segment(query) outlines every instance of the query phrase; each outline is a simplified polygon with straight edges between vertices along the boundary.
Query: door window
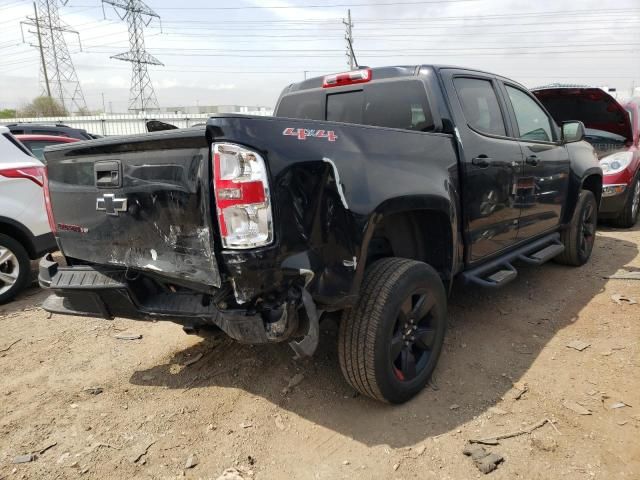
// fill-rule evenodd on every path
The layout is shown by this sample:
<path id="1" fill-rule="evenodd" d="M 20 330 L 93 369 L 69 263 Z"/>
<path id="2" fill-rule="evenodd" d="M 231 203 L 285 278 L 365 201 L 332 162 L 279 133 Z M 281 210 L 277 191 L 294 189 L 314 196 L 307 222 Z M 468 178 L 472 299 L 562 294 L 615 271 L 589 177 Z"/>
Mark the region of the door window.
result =
<path id="1" fill-rule="evenodd" d="M 532 141 L 544 141 L 549 142 L 553 141 L 553 137 L 551 125 L 549 118 L 542 108 L 526 93 L 516 88 L 506 85 L 506 89 L 515 114 L 519 133 L 519 138 Z"/>
<path id="2" fill-rule="evenodd" d="M 482 79 L 458 77 L 454 79 L 454 85 L 461 103 L 466 120 L 470 127 L 480 132 L 493 135 L 504 136 L 506 135 L 505 125 L 496 94 L 491 81 Z"/>

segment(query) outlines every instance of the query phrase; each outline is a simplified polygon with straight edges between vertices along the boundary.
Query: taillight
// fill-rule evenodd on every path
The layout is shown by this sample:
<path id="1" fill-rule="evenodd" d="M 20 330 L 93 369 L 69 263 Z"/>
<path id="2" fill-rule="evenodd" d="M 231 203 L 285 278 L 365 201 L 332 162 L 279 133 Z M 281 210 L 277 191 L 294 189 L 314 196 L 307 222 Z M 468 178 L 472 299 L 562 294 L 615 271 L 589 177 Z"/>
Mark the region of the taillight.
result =
<path id="1" fill-rule="evenodd" d="M 241 249 L 254 248 L 269 244 L 273 239 L 272 214 L 265 161 L 259 154 L 235 144 L 223 143 L 216 143 L 212 145 L 214 186 L 218 220 L 224 248 Z"/>
<path id="2" fill-rule="evenodd" d="M 47 167 L 42 168 L 43 178 L 43 188 L 45 205 L 48 221 L 51 231 L 55 234 L 57 234 L 57 230 L 53 215 L 50 195 L 48 174 Z"/>
<path id="3" fill-rule="evenodd" d="M 372 70 L 368 68 L 368 69 L 357 70 L 348 72 L 325 76 L 323 82 L 323 88 L 328 88 L 341 86 L 355 84 L 365 83 L 370 81 L 372 77 Z"/>
<path id="4" fill-rule="evenodd" d="M 25 168 L 7 169 L 0 170 L 0 175 L 9 178 L 21 178 L 31 180 L 39 186 L 43 187 L 44 175 L 44 167 L 23 167 Z"/>

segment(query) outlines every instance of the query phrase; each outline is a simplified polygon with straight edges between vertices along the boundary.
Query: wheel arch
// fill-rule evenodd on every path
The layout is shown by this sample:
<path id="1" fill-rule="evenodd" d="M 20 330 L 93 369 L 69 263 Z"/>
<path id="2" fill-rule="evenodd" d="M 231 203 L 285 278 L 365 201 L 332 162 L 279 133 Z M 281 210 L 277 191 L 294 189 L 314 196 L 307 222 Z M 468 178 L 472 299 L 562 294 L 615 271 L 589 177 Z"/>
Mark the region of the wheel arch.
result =
<path id="1" fill-rule="evenodd" d="M 28 254 L 31 260 L 37 259 L 35 246 L 33 242 L 33 233 L 25 226 L 21 223 L 10 218 L 0 216 L 0 233 L 12 237 L 24 247 Z"/>
<path id="2" fill-rule="evenodd" d="M 587 170 L 581 178 L 577 178 L 571 182 L 567 199 L 566 208 L 563 216 L 562 223 L 566 225 L 571 222 L 577 204 L 577 200 L 581 190 L 585 189 L 594 193 L 598 207 L 599 207 L 602 196 L 602 191 L 603 181 L 601 169 L 599 167 Z"/>
<path id="3" fill-rule="evenodd" d="M 461 259 L 461 253 L 459 249 L 458 222 L 457 208 L 448 198 L 434 195 L 423 195 L 402 197 L 389 200 L 378 206 L 369 218 L 361 249 L 361 259 L 358 264 L 355 281 L 355 292 L 359 288 L 364 272 L 369 265 L 379 259 L 389 257 L 401 257 L 425 262 L 435 269 L 441 277 L 445 286 L 449 286 L 458 269 Z"/>

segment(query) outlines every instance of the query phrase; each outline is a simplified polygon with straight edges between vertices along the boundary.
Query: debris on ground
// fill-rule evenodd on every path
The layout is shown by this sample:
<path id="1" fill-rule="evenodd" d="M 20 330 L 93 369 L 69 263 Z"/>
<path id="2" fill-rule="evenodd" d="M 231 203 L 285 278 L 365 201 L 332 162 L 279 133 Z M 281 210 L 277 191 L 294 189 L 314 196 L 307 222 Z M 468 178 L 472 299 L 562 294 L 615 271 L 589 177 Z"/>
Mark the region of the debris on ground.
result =
<path id="1" fill-rule="evenodd" d="M 548 418 L 544 418 L 538 422 L 528 427 L 516 431 L 483 438 L 475 439 L 469 439 L 469 443 L 472 444 L 498 445 L 500 440 L 514 437 L 526 434 L 529 434 L 533 431 L 543 426 L 548 423 L 553 426 L 552 422 Z"/>
<path id="2" fill-rule="evenodd" d="M 203 353 L 198 353 L 196 356 L 184 362 L 183 365 L 185 367 L 189 366 L 194 364 L 200 360 L 204 357 Z"/>
<path id="3" fill-rule="evenodd" d="M 155 442 L 155 440 L 150 440 L 152 441 L 147 441 L 134 448 L 132 454 L 130 458 L 131 463 L 136 463 L 145 455 L 146 455 L 149 449 Z"/>
<path id="4" fill-rule="evenodd" d="M 640 280 L 640 271 L 632 271 L 620 270 L 614 274 L 609 276 L 603 278 L 612 279 L 635 280 Z"/>
<path id="5" fill-rule="evenodd" d="M 626 407 L 630 407 L 631 406 L 621 401 L 614 403 L 609 406 L 609 409 L 617 409 Z"/>
<path id="6" fill-rule="evenodd" d="M 490 452 L 487 451 L 484 447 L 477 445 L 467 445 L 463 451 L 464 455 L 471 457 L 475 465 L 482 473 L 487 474 L 496 469 L 499 463 L 503 462 L 504 458 L 502 455 Z"/>
<path id="7" fill-rule="evenodd" d="M 583 351 L 591 345 L 591 344 L 584 342 L 580 340 L 574 340 L 566 344 L 566 347 L 572 348 L 579 351 Z"/>
<path id="8" fill-rule="evenodd" d="M 565 408 L 566 408 L 580 415 L 591 415 L 592 413 L 590 410 L 576 402 L 567 400 L 566 400 L 562 403 Z"/>
<path id="9" fill-rule="evenodd" d="M 38 448 L 38 452 L 41 456 L 43 454 L 50 449 L 57 445 L 57 442 L 53 442 L 49 444 L 48 444 L 45 446 L 39 449 Z"/>
<path id="10" fill-rule="evenodd" d="M 401 464 L 397 463 L 393 465 L 393 470 L 396 471 L 399 469 L 400 465 Z"/>
<path id="11" fill-rule="evenodd" d="M 298 373 L 292 377 L 289 381 L 287 386 L 282 390 L 283 394 L 285 394 L 289 392 L 294 388 L 300 384 L 304 379 L 304 374 L 300 373 Z"/>
<path id="12" fill-rule="evenodd" d="M 240 471 L 235 468 L 229 468 L 225 470 L 224 471 L 216 480 L 244 480 L 240 472 Z"/>
<path id="13" fill-rule="evenodd" d="M 14 457 L 12 463 L 15 464 L 19 464 L 28 463 L 33 461 L 37 458 L 35 454 L 31 453 Z"/>
<path id="14" fill-rule="evenodd" d="M 8 345 L 8 346 L 1 349 L 0 348 L 0 353 L 3 353 L 9 351 L 15 344 L 19 343 L 22 339 L 18 339 L 16 340 Z"/>
<path id="15" fill-rule="evenodd" d="M 516 382 L 514 383 L 513 384 L 513 389 L 515 390 L 514 395 L 514 400 L 520 400 L 520 399 L 525 393 L 529 391 L 529 388 L 527 383 L 523 382 Z"/>
<path id="16" fill-rule="evenodd" d="M 92 395 L 96 395 L 100 394 L 105 390 L 101 387 L 97 386 L 89 386 L 91 387 L 87 387 L 83 388 L 83 392 L 84 392 L 88 393 Z"/>
<path id="17" fill-rule="evenodd" d="M 140 334 L 118 334 L 113 337 L 120 340 L 135 340 L 142 339 L 142 335 Z"/>
<path id="18" fill-rule="evenodd" d="M 460 408 L 460 406 L 459 405 L 454 403 L 455 404 L 450 405 L 449 408 L 451 410 L 456 410 Z"/>
<path id="19" fill-rule="evenodd" d="M 187 459 L 185 463 L 185 469 L 189 469 L 193 468 L 198 465 L 198 459 L 196 455 L 192 453 Z"/>
<path id="20" fill-rule="evenodd" d="M 622 294 L 615 294 L 611 296 L 611 298 L 616 304 L 621 305 L 625 303 L 629 305 L 637 304 L 637 301 L 634 299 Z"/>

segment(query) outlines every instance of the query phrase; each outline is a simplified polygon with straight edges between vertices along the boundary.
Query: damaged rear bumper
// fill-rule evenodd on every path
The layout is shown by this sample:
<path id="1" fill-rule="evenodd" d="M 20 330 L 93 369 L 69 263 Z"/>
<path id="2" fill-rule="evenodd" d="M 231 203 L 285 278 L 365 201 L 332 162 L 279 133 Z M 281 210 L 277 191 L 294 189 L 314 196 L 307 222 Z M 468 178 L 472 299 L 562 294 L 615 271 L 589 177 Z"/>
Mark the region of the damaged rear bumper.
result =
<path id="1" fill-rule="evenodd" d="M 57 264 L 50 254 L 41 259 L 39 269 L 39 282 L 41 287 L 52 290 L 53 294 L 48 297 L 42 305 L 45 310 L 54 313 L 98 317 L 109 319 L 120 317 L 138 320 L 167 320 L 183 325 L 193 332 L 214 326 L 219 328 L 232 338 L 240 342 L 254 344 L 288 341 L 296 337 L 305 336 L 298 333 L 300 329 L 299 310 L 302 304 L 301 296 L 285 301 L 280 308 L 262 312 L 240 309 L 220 310 L 208 295 L 192 291 L 184 292 L 156 292 L 152 294 L 141 292 L 127 277 L 127 271 L 119 268 L 86 266 L 63 267 Z"/>

